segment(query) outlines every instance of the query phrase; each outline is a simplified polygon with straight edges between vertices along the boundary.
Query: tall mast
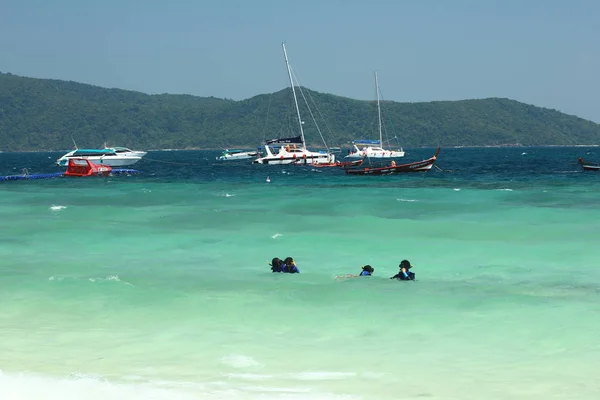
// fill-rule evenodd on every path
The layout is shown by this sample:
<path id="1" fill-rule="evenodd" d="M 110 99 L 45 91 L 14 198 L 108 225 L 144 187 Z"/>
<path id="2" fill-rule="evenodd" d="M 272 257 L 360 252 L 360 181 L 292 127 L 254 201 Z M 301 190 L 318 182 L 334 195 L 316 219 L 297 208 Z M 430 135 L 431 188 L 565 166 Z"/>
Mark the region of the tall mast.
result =
<path id="1" fill-rule="evenodd" d="M 303 125 L 296 96 L 292 75 L 290 67 L 285 46 L 285 43 L 282 43 L 282 46 L 286 65 L 289 77 L 291 87 L 294 99 L 295 106 L 297 114 L 302 143 L 302 146 L 305 147 L 305 142 L 303 129 L 302 125 Z"/>
<path id="2" fill-rule="evenodd" d="M 374 72 L 375 77 L 375 81 L 377 97 L 378 120 L 379 131 L 380 145 L 381 146 L 383 146 L 382 133 L 382 123 L 381 119 L 380 100 L 379 91 L 378 80 L 377 71 Z"/>

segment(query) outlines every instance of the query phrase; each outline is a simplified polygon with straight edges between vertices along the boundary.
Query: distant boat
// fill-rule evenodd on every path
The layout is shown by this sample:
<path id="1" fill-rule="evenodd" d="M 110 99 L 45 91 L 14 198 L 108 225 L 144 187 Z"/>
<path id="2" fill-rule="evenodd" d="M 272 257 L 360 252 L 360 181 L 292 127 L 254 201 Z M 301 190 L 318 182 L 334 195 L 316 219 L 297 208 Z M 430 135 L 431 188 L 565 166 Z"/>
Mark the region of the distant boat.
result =
<path id="1" fill-rule="evenodd" d="M 279 138 L 266 141 L 264 147 L 266 155 L 254 160 L 252 164 L 286 165 L 284 164 L 306 164 L 335 162 L 335 155 L 325 151 L 314 152 L 307 149 L 304 135 L 303 124 L 300 113 L 294 84 L 285 46 L 285 44 L 282 44 L 283 51 L 296 111 L 299 127 L 299 135 L 295 137 L 285 138 Z M 275 152 L 271 145 L 279 146 L 279 150 Z"/>
<path id="2" fill-rule="evenodd" d="M 95 149 L 76 149 L 60 157 L 55 163 L 59 166 L 67 166 L 70 158 L 80 158 L 87 159 L 96 164 L 112 166 L 126 166 L 135 164 L 145 156 L 148 152 L 138 151 L 134 151 L 124 147 L 111 147 L 113 148 Z"/>
<path id="3" fill-rule="evenodd" d="M 259 151 L 234 150 L 225 149 L 223 153 L 218 157 L 215 158 L 219 161 L 226 161 L 245 160 L 255 158 L 261 155 Z"/>
<path id="4" fill-rule="evenodd" d="M 362 159 L 359 160 L 345 161 L 342 162 L 338 161 L 330 163 L 323 163 L 325 164 L 317 163 L 313 163 L 312 166 L 315 167 L 339 167 L 346 168 L 354 166 L 360 166 L 365 161 Z"/>
<path id="5" fill-rule="evenodd" d="M 436 152 L 431 158 L 425 160 L 409 163 L 396 165 L 395 161 L 392 160 L 388 165 L 371 167 L 357 168 L 349 168 L 345 169 L 345 173 L 353 175 L 385 175 L 401 173 L 418 172 L 427 172 L 433 167 L 440 150 L 439 146 Z"/>
<path id="6" fill-rule="evenodd" d="M 583 170 L 588 171 L 599 171 L 600 169 L 600 163 L 595 163 L 586 161 L 581 158 L 579 158 L 578 161 L 578 163 L 582 165 Z"/>
<path id="7" fill-rule="evenodd" d="M 380 92 L 378 82 L 377 73 L 376 70 L 374 74 L 375 78 L 375 83 L 377 95 L 377 103 L 379 135 L 379 140 L 357 140 L 352 142 L 353 148 L 345 158 L 362 158 L 366 157 L 371 158 L 397 158 L 404 157 L 405 153 L 401 147 L 400 150 L 387 150 L 383 148 L 382 125 L 380 101 Z"/>

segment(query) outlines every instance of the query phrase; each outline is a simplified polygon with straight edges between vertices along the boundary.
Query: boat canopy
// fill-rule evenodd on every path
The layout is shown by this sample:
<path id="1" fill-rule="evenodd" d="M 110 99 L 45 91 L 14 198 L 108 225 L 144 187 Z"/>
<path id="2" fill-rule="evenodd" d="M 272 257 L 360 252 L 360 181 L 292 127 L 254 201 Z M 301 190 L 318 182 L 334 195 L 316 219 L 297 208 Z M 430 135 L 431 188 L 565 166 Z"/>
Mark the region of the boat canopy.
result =
<path id="1" fill-rule="evenodd" d="M 273 139 L 266 141 L 266 145 L 273 144 L 295 144 L 293 143 L 302 144 L 302 142 L 303 144 L 301 135 L 298 136 L 289 138 L 283 138 Z"/>
<path id="2" fill-rule="evenodd" d="M 357 145 L 381 145 L 381 144 L 380 140 L 356 140 L 352 142 Z"/>

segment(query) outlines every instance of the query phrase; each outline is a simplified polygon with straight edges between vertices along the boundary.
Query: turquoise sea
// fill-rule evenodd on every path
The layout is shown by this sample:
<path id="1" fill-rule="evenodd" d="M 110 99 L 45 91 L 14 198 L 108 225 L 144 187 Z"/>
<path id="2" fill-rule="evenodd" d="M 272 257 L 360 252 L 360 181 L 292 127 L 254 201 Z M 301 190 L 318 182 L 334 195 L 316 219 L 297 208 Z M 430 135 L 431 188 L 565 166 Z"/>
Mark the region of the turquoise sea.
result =
<path id="1" fill-rule="evenodd" d="M 288 399 L 292 400 L 363 399 L 600 399 L 597 366 L 600 355 L 600 173 L 582 172 L 576 158 L 600 159 L 599 148 L 523 148 L 441 149 L 438 166 L 448 172 L 374 177 L 347 176 L 340 169 L 215 163 L 216 151 L 151 152 L 133 167 L 143 172 L 135 176 L 0 182 L 0 399 Z M 52 164 L 62 153 L 1 153 L 0 175 L 18 174 L 25 166 L 31 173 L 61 171 Z M 295 257 L 301 274 L 271 274 L 268 264 L 272 257 Z M 413 263 L 417 282 L 390 280 L 405 257 Z M 376 268 L 373 277 L 338 279 L 334 276 L 358 272 L 365 263 Z M 407 149 L 407 162 L 431 156 L 435 149 Z"/>

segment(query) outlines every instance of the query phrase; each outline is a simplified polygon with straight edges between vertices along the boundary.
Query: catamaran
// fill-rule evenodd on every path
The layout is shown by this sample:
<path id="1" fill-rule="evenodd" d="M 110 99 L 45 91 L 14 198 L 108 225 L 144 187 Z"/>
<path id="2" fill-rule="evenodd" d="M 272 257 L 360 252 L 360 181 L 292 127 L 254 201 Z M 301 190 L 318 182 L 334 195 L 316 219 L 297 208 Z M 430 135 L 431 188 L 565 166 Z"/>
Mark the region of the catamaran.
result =
<path id="1" fill-rule="evenodd" d="M 352 142 L 353 148 L 345 158 L 395 158 L 404 157 L 405 153 L 401 147 L 399 150 L 387 150 L 383 148 L 382 127 L 380 100 L 380 91 L 378 81 L 377 73 L 375 70 L 375 83 L 377 95 L 378 124 L 379 130 L 379 140 L 357 140 Z"/>
<path id="2" fill-rule="evenodd" d="M 335 155 L 327 151 L 311 151 L 307 149 L 304 135 L 303 126 L 296 94 L 294 82 L 285 47 L 285 43 L 282 43 L 283 52 L 295 105 L 299 128 L 299 135 L 295 137 L 283 138 L 279 138 L 266 141 L 264 147 L 266 155 L 253 161 L 253 164 L 268 164 L 272 165 L 295 164 L 331 163 L 335 162 Z M 279 147 L 278 152 L 275 148 Z"/>

